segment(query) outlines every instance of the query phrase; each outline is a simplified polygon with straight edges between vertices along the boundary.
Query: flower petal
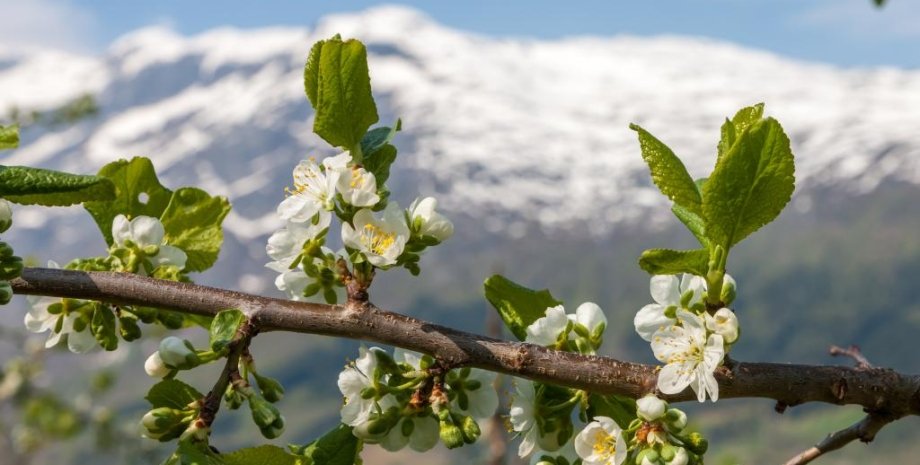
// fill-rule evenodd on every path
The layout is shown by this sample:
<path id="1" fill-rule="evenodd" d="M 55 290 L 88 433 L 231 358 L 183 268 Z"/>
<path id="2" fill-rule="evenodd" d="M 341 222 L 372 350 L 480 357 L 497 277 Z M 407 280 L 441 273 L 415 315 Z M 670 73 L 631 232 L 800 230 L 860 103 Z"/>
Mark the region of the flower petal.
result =
<path id="1" fill-rule="evenodd" d="M 677 277 L 672 275 L 655 275 L 650 280 L 650 292 L 653 299 L 656 303 L 666 306 L 671 305 L 680 305 L 680 296 L 679 285 Z"/>
<path id="2" fill-rule="evenodd" d="M 131 237 L 135 243 L 142 247 L 152 245 L 159 246 L 162 244 L 165 233 L 163 225 L 158 219 L 147 216 L 139 216 L 130 221 L 130 233 Z"/>

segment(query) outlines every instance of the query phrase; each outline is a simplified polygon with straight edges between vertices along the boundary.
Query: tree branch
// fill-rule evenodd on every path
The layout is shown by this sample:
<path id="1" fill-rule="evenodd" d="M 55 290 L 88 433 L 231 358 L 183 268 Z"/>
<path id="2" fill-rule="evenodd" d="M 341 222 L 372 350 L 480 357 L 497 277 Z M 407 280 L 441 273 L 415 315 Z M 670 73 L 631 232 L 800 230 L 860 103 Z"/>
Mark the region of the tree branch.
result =
<path id="1" fill-rule="evenodd" d="M 25 268 L 21 277 L 11 282 L 15 293 L 97 300 L 119 304 L 152 306 L 188 313 L 211 316 L 224 309 L 237 308 L 247 314 L 256 332 L 285 331 L 342 337 L 376 342 L 434 355 L 452 367 L 469 366 L 594 392 L 615 394 L 637 398 L 656 389 L 657 366 L 620 361 L 612 358 L 553 351 L 534 345 L 505 341 L 456 330 L 381 309 L 369 303 L 349 303 L 345 305 L 325 305 L 268 298 L 191 284 L 157 280 L 130 274 Z M 790 406 L 808 402 L 861 405 L 869 411 L 884 411 L 895 417 L 920 414 L 920 378 L 881 368 L 859 369 L 845 367 L 735 362 L 731 369 L 717 370 L 720 398 L 769 398 Z M 689 389 L 682 393 L 662 397 L 672 402 L 696 399 Z"/>
<path id="2" fill-rule="evenodd" d="M 822 441 L 813 447 L 797 455 L 785 463 L 785 465 L 803 465 L 809 463 L 824 454 L 841 448 L 853 441 L 858 439 L 862 442 L 867 443 L 873 441 L 878 431 L 886 425 L 898 418 L 894 417 L 870 413 L 861 421 L 845 429 L 836 432 L 828 436 Z"/>

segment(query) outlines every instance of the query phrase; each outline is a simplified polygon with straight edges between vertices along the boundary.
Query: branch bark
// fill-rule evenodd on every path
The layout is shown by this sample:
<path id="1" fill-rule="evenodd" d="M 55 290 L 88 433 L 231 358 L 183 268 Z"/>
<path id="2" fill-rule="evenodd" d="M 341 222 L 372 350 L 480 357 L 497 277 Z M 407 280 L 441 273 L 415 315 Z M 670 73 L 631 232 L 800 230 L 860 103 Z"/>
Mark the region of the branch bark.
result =
<path id="1" fill-rule="evenodd" d="M 129 274 L 26 268 L 21 277 L 11 282 L 15 293 L 97 300 L 118 304 L 150 306 L 209 316 L 227 308 L 236 308 L 246 313 L 257 332 L 284 331 L 342 337 L 386 344 L 433 355 L 452 367 L 470 366 L 544 382 L 601 393 L 616 394 L 636 398 L 655 390 L 658 367 L 602 357 L 552 351 L 535 345 L 505 341 L 456 330 L 378 308 L 372 304 L 351 302 L 345 305 L 328 305 L 287 301 L 191 284 L 157 280 Z M 860 405 L 872 412 L 881 412 L 894 418 L 920 414 L 920 376 L 908 375 L 882 368 L 856 369 L 850 367 L 734 362 L 731 368 L 717 371 L 720 398 L 768 398 L 789 406 L 810 402 Z M 671 402 L 690 401 L 696 397 L 689 389 L 679 394 L 661 397 Z"/>
<path id="2" fill-rule="evenodd" d="M 841 448 L 853 441 L 858 439 L 862 442 L 867 443 L 873 441 L 878 431 L 886 425 L 897 419 L 897 418 L 870 413 L 861 421 L 845 429 L 836 432 L 828 436 L 822 441 L 813 447 L 797 455 L 785 463 L 785 465 L 803 465 L 811 462 L 824 454 Z"/>

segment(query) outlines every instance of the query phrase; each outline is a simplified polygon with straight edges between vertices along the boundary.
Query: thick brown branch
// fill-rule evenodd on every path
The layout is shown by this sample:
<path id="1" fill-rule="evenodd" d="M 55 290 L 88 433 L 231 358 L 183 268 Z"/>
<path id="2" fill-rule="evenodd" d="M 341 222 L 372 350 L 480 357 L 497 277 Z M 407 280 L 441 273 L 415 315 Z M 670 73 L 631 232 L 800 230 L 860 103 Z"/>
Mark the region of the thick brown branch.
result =
<path id="1" fill-rule="evenodd" d="M 15 293 L 89 299 L 124 304 L 146 305 L 202 315 L 213 315 L 223 309 L 238 308 L 249 316 L 256 331 L 288 331 L 350 338 L 387 344 L 433 355 L 451 366 L 469 366 L 596 392 L 638 397 L 654 390 L 657 374 L 655 366 L 620 361 L 611 358 L 552 351 L 533 345 L 505 341 L 460 331 L 379 309 L 371 304 L 336 306 L 280 300 L 201 286 L 157 280 L 126 274 L 28 268 L 12 283 Z M 871 411 L 884 411 L 899 416 L 920 414 L 920 378 L 878 368 L 860 370 L 844 367 L 735 362 L 731 369 L 717 372 L 720 398 L 756 397 L 773 399 L 790 406 L 808 402 L 861 405 Z M 664 397 L 670 401 L 687 401 L 696 397 L 688 390 L 680 394 Z"/>
<path id="2" fill-rule="evenodd" d="M 785 463 L 785 465 L 803 465 L 809 463 L 824 454 L 841 448 L 855 440 L 859 440 L 865 443 L 871 442 L 875 437 L 879 430 L 889 423 L 897 419 L 896 417 L 870 413 L 861 421 L 845 429 L 836 432 L 828 436 L 822 441 L 815 446 L 797 455 Z"/>

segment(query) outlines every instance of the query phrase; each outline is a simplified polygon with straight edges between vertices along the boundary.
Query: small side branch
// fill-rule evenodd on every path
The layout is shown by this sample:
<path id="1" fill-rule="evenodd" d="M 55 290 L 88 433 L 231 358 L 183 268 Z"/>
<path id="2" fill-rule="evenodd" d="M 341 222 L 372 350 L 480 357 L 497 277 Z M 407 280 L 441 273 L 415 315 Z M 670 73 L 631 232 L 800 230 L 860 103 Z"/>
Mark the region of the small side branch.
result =
<path id="1" fill-rule="evenodd" d="M 862 353 L 859 347 L 855 345 L 851 345 L 847 348 L 842 348 L 833 344 L 829 350 L 830 356 L 845 356 L 853 359 L 858 369 L 869 369 L 873 367 L 868 360 Z"/>
<path id="2" fill-rule="evenodd" d="M 835 432 L 813 447 L 797 455 L 785 463 L 785 465 L 801 465 L 806 464 L 829 452 L 839 449 L 856 440 L 866 443 L 873 441 L 877 433 L 886 425 L 897 419 L 896 417 L 870 413 L 861 421 L 845 429 Z"/>
<path id="3" fill-rule="evenodd" d="M 211 391 L 205 397 L 199 416 L 198 420 L 204 424 L 199 427 L 210 427 L 215 419 L 220 407 L 224 394 L 233 378 L 239 376 L 239 363 L 242 355 L 247 352 L 252 338 L 254 336 L 252 324 L 247 320 L 239 329 L 235 338 L 230 345 L 225 366 Z"/>

